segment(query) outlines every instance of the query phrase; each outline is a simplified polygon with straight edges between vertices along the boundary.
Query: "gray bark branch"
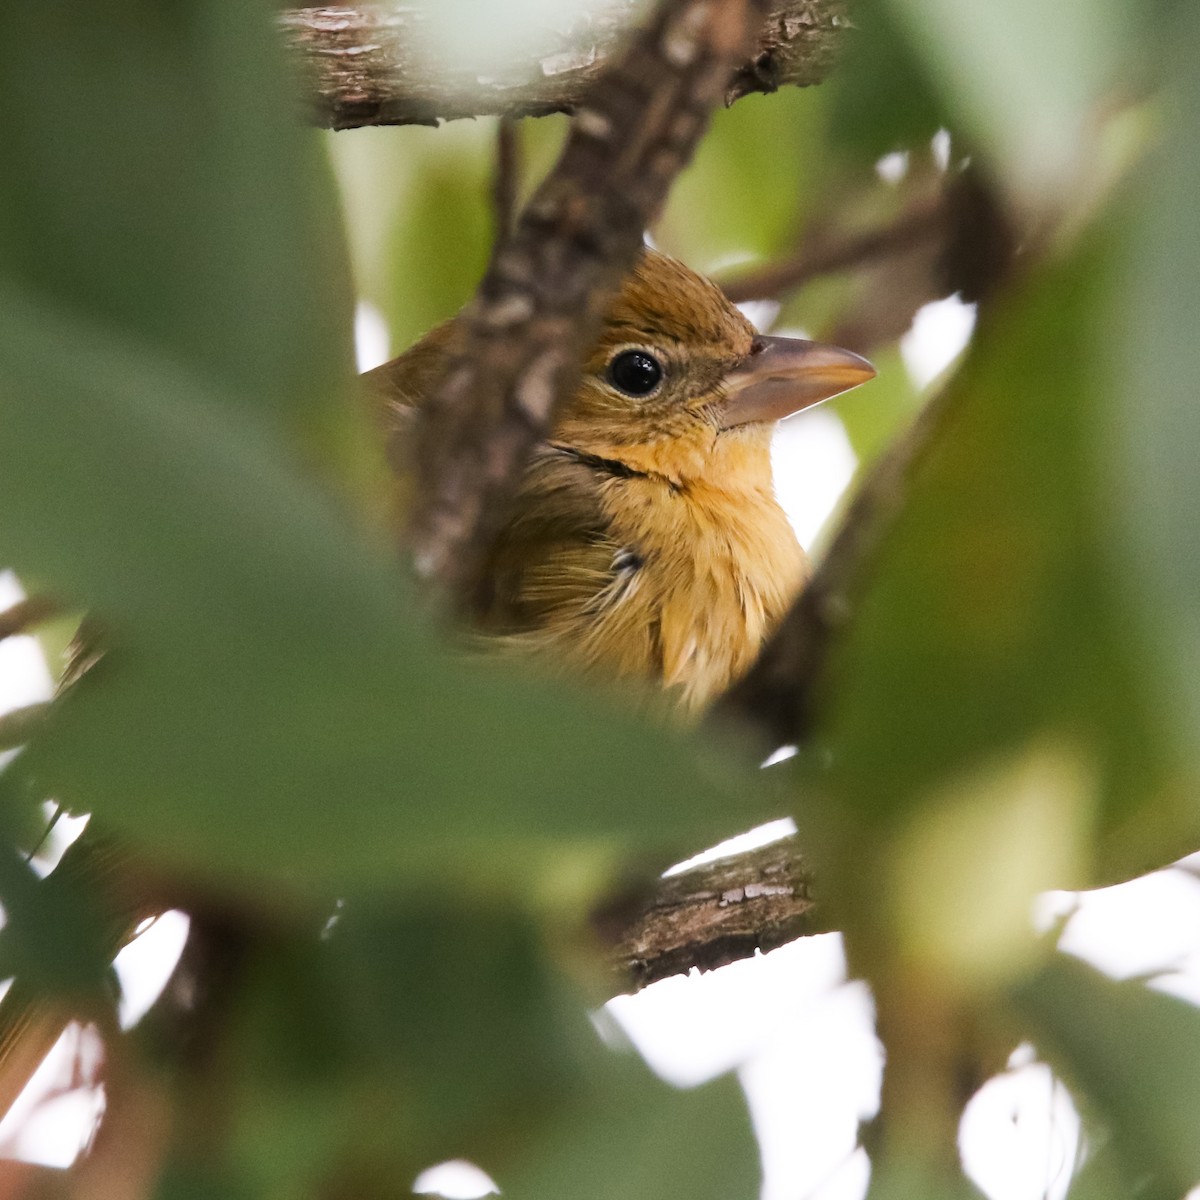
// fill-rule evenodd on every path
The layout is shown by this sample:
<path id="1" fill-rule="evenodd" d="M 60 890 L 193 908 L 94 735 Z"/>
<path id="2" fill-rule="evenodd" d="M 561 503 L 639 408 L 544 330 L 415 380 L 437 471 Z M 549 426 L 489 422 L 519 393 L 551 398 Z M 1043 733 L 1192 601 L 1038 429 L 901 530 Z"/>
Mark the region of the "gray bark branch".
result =
<path id="1" fill-rule="evenodd" d="M 659 980 L 695 969 L 705 972 L 774 949 L 801 936 L 825 931 L 816 919 L 811 873 L 800 852 L 794 835 L 756 849 L 709 862 L 659 880 L 652 893 L 630 912 L 614 913 L 597 919 L 603 930 L 609 930 L 610 960 L 623 990 L 637 990 Z"/>
<path id="2" fill-rule="evenodd" d="M 650 22 L 608 66 L 576 114 L 561 157 L 520 216 L 512 235 L 500 241 L 473 301 L 460 315 L 446 370 L 422 414 L 416 442 L 417 503 L 409 533 L 417 573 L 469 609 L 478 603 L 487 553 L 507 514 L 509 502 L 531 447 L 551 428 L 558 406 L 577 386 L 586 349 L 596 336 L 605 307 L 634 260 L 673 179 L 689 159 L 764 14 L 767 0 L 662 0 Z"/>
<path id="3" fill-rule="evenodd" d="M 312 121 L 327 128 L 342 129 L 373 125 L 422 124 L 485 115 L 520 117 L 575 111 L 613 57 L 624 33 L 645 6 L 637 0 L 599 0 L 586 18 L 539 29 L 531 39 L 523 58 L 484 74 L 461 61 L 436 61 L 421 46 L 426 17 L 421 5 L 383 4 L 294 8 L 283 12 L 279 19 L 287 41 L 309 81 Z M 845 26 L 846 0 L 773 0 L 751 51 L 744 55 L 727 89 L 726 101 L 787 86 L 819 83 L 829 73 Z"/>

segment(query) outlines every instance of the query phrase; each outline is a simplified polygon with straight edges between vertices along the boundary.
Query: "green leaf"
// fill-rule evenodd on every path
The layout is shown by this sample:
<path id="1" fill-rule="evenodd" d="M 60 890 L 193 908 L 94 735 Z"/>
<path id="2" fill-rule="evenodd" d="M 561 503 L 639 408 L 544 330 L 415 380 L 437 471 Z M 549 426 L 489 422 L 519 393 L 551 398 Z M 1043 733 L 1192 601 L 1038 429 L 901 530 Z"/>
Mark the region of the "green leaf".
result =
<path id="1" fill-rule="evenodd" d="M 1112 255 L 1093 245 L 1048 268 L 983 321 L 965 362 L 943 396 L 937 426 L 905 485 L 904 507 L 862 576 L 862 596 L 847 634 L 834 650 L 825 684 L 829 707 L 820 739 L 829 757 L 830 819 L 852 843 L 868 820 L 880 836 L 894 817 L 907 819 L 935 793 L 1048 736 L 1092 778 L 1100 877 L 1162 863 L 1192 848 L 1200 823 L 1163 791 L 1171 766 L 1156 725 L 1152 694 L 1142 689 L 1128 636 L 1126 582 L 1109 569 L 1103 517 L 1109 494 L 1097 466 L 1092 426 L 1110 381 L 1104 367 Z"/>
<path id="2" fill-rule="evenodd" d="M 1157 1180 L 1153 1194 L 1181 1195 L 1200 1178 L 1200 1008 L 1148 988 L 1140 981 L 1117 982 L 1066 955 L 1058 954 L 1016 991 L 1015 1004 L 1044 1059 L 1104 1117 L 1126 1178 L 1136 1181 L 1148 1174 Z"/>
<path id="3" fill-rule="evenodd" d="M 229 1014 L 210 1059 L 208 1086 L 218 1088 L 232 1129 L 227 1167 L 237 1176 L 291 1195 L 318 1192 L 350 1162 L 356 1166 L 359 1194 L 387 1196 L 437 1159 L 465 1154 L 495 1175 L 507 1196 L 657 1196 L 720 1200 L 757 1194 L 758 1156 L 744 1099 L 733 1077 L 695 1091 L 681 1092 L 656 1080 L 637 1057 L 604 1049 L 579 1000 L 548 965 L 540 932 L 518 910 L 461 892 L 454 900 L 409 906 L 346 904 L 318 940 L 312 929 L 257 937 L 236 990 L 225 998 Z"/>
<path id="4" fill-rule="evenodd" d="M 878 372 L 869 389 L 855 389 L 832 400 L 829 404 L 841 420 L 862 469 L 871 463 L 902 430 L 913 421 L 921 406 L 922 396 L 915 387 L 898 351 L 893 349 L 872 356 L 872 362 Z"/>
<path id="5" fill-rule="evenodd" d="M 1163 1181 L 1161 1177 L 1139 1170 L 1130 1171 L 1129 1164 L 1123 1163 L 1119 1151 L 1114 1147 L 1111 1135 L 1094 1121 L 1087 1124 L 1085 1158 L 1072 1177 L 1067 1200 L 1178 1200 L 1178 1192 Z"/>
<path id="6" fill-rule="evenodd" d="M 872 167 L 878 159 L 889 153 L 927 146 L 939 129 L 950 125 L 950 108 L 941 102 L 923 62 L 918 58 L 905 30 L 885 4 L 859 5 L 854 15 L 854 28 L 847 33 L 844 59 L 826 86 L 831 92 L 830 142 L 836 154 L 845 155 L 859 167 Z"/>
<path id="7" fill-rule="evenodd" d="M 233 1005 L 222 1057 L 228 1076 L 219 1082 L 234 1128 L 230 1151 L 237 1168 L 260 1180 L 260 1191 L 291 1178 L 300 1194 L 311 1194 L 346 1161 L 383 1179 L 408 1183 L 426 1165 L 458 1154 L 493 1163 L 528 1150 L 544 1126 L 558 1122 L 565 1108 L 591 1103 L 592 1075 L 603 1076 L 607 1057 L 580 1003 L 548 964 L 539 930 L 519 909 L 464 890 L 443 903 L 431 897 L 411 905 L 349 902 L 336 913 L 318 940 L 314 927 L 258 940 Z"/>
<path id="8" fill-rule="evenodd" d="M 453 315 L 469 299 L 486 266 L 495 228 L 490 186 L 495 164 L 496 120 L 484 119 L 473 122 L 454 122 L 436 129 L 416 127 L 360 130 L 332 137 L 332 152 L 346 203 L 357 279 L 362 296 L 380 309 L 389 325 L 392 354 L 398 354 L 430 328 Z"/>
<path id="9" fill-rule="evenodd" d="M 573 1113 L 569 1128 L 552 1129 L 538 1152 L 516 1171 L 496 1173 L 504 1195 L 519 1200 L 552 1200 L 569 1195 L 575 1200 L 608 1200 L 614 1196 L 653 1197 L 657 1200 L 753 1200 L 760 1188 L 760 1168 L 744 1098 L 734 1077 L 727 1076 L 701 1088 L 682 1092 L 647 1078 L 643 1067 L 613 1062 L 592 1106 Z"/>
<path id="10" fill-rule="evenodd" d="M 956 1169 L 948 1168 L 941 1148 L 929 1147 L 933 1161 L 926 1161 L 917 1156 L 884 1155 L 873 1161 L 867 1200 L 907 1200 L 916 1196 L 924 1200 L 982 1200 L 984 1194 Z"/>
<path id="11" fill-rule="evenodd" d="M 958 0 L 889 0 L 888 10 L 914 53 L 922 59 L 927 77 L 948 111 L 953 112 L 973 143 L 985 149 L 1001 166 L 1004 181 L 1038 202 L 1058 201 L 1060 189 L 1073 183 L 1094 164 L 1096 112 L 1116 70 L 1120 54 L 1132 36 L 1130 7 L 1111 0 L 1065 0 L 1048 6 L 1035 0 L 1017 0 L 1001 5 L 964 5 Z"/>
<path id="12" fill-rule="evenodd" d="M 644 839 L 657 847 L 734 832 L 762 800 L 734 801 L 730 768 L 699 760 L 695 744 L 678 734 L 663 734 L 600 698 L 580 698 L 497 665 L 470 665 L 438 647 L 436 635 L 417 613 L 388 552 L 354 530 L 324 493 L 298 472 L 269 433 L 147 350 L 12 296 L 0 332 L 0 509 L 23 517 L 0 530 L 0 556 L 94 608 L 111 639 L 112 654 L 57 706 L 43 735 L 30 748 L 30 770 L 69 804 L 103 813 L 106 821 L 160 854 L 239 878 L 263 871 L 300 889 L 393 881 L 398 870 L 432 868 L 431 853 L 481 855 L 503 872 L 522 870 L 512 852 L 561 845 L 561 838 Z"/>
<path id="13" fill-rule="evenodd" d="M 1195 450 L 1200 441 L 1200 408 L 1196 403 L 1196 381 L 1200 376 L 1200 345 L 1194 335 L 1193 313 L 1200 298 L 1200 248 L 1195 235 L 1195 203 L 1200 181 L 1200 83 L 1194 69 L 1195 54 L 1200 53 L 1200 9 L 1183 5 L 1172 28 L 1174 77 L 1163 102 L 1166 142 L 1146 171 L 1135 213 L 1134 235 L 1128 241 L 1114 324 L 1119 321 L 1123 336 L 1114 340 L 1110 364 L 1121 385 L 1105 396 L 1107 403 L 1099 412 L 1105 466 L 1114 483 L 1107 542 L 1111 570 L 1131 579 L 1129 635 L 1171 699 L 1164 709 L 1164 723 L 1194 767 L 1200 747 L 1200 624 L 1196 602 L 1200 587 L 1200 483 L 1195 467 Z"/>
<path id="14" fill-rule="evenodd" d="M 819 89 L 786 88 L 768 97 L 747 97 L 730 108 L 717 112 L 692 164 L 680 175 L 655 234 L 663 249 L 678 256 L 699 271 L 716 271 L 732 261 L 778 255 L 794 243 L 809 205 L 820 198 L 824 180 L 821 168 L 821 140 L 824 132 L 825 104 Z"/>
<path id="15" fill-rule="evenodd" d="M 337 206 L 314 132 L 302 127 L 268 6 L 229 0 L 114 5 L 98 0 L 50 0 L 9 13 L 0 51 L 0 104 L 8 115 L 0 131 L 0 274 L 34 292 L 156 345 L 165 354 L 222 386 L 221 399 L 254 402 L 286 422 L 292 432 L 340 443 L 346 432 L 332 432 L 327 410 L 344 385 L 351 364 L 348 278 L 337 225 Z"/>
<path id="16" fill-rule="evenodd" d="M 29 790 L 11 767 L 0 774 L 0 901 L 3 905 L 4 925 L 0 932 L 0 979 L 20 976 L 19 986 L 32 995 L 47 992 L 76 996 L 96 994 L 105 983 L 111 959 L 108 945 L 111 941 L 98 905 L 94 881 L 84 880 L 69 871 L 55 872 L 43 880 L 30 864 L 29 857 L 13 843 L 14 826 L 24 823 L 25 796 Z"/>
<path id="17" fill-rule="evenodd" d="M 488 189 L 493 168 L 494 122 L 487 122 L 469 145 L 447 155 L 442 144 L 432 148 L 421 158 L 422 171 L 393 225 L 386 252 L 388 270 L 386 311 L 397 352 L 442 321 L 454 315 L 470 298 L 487 265 L 494 232 L 494 221 Z"/>
<path id="18" fill-rule="evenodd" d="M 224 1165 L 210 1161 L 199 1162 L 190 1157 L 168 1162 L 156 1183 L 153 1200 L 255 1200 L 263 1194 L 256 1190 L 248 1178 Z"/>

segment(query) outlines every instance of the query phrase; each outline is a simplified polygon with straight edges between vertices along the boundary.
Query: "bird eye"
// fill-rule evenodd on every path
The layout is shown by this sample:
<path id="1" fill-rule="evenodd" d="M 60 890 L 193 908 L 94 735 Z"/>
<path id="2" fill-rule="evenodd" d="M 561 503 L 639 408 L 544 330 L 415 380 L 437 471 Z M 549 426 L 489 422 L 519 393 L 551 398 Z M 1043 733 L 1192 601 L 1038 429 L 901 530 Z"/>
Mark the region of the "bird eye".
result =
<path id="1" fill-rule="evenodd" d="M 663 376 L 662 366 L 654 356 L 643 350 L 627 350 L 615 356 L 608 366 L 608 378 L 613 385 L 626 394 L 639 397 L 649 395 L 657 388 Z"/>

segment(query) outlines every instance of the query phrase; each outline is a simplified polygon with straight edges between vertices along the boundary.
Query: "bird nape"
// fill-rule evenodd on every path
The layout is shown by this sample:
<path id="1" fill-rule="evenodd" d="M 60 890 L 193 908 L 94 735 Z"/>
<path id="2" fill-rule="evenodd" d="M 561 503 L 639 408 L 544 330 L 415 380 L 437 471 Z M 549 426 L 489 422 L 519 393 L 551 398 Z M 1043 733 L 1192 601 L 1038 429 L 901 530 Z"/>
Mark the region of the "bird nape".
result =
<path id="1" fill-rule="evenodd" d="M 567 669 L 658 682 L 674 692 L 685 711 L 697 711 L 745 671 L 806 580 L 806 559 L 774 494 L 769 449 L 774 422 L 867 381 L 876 373 L 869 363 L 849 351 L 806 340 L 760 336 L 715 284 L 662 253 L 647 248 L 610 306 L 578 387 L 526 467 L 512 511 L 491 556 L 482 628 L 498 647 L 540 653 L 547 661 Z M 363 376 L 382 400 L 386 431 L 395 442 L 438 380 L 454 321 L 436 328 L 404 354 Z"/>

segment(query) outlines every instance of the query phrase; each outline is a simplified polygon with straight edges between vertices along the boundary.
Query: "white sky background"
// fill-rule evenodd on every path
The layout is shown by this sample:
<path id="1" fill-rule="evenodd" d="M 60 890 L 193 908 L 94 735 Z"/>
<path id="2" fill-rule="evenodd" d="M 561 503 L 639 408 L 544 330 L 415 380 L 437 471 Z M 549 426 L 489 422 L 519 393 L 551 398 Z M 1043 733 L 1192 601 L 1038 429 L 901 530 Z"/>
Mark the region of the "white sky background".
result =
<path id="1" fill-rule="evenodd" d="M 764 1160 L 763 1200 L 860 1200 L 867 1186 L 868 1164 L 857 1146 L 857 1126 L 876 1108 L 883 1056 L 874 1036 L 870 995 L 861 983 L 847 981 L 840 937 L 827 933 L 706 975 L 670 979 L 606 1006 L 653 1067 L 666 1078 L 686 1087 L 736 1067 L 746 1089 Z M 1200 879 L 1185 869 L 1174 869 L 1086 895 L 1055 893 L 1042 897 L 1031 919 L 1043 927 L 1069 913 L 1062 945 L 1114 976 L 1159 975 L 1155 985 L 1200 1004 Z M 985 1086 L 968 1107 L 960 1138 L 971 1178 L 994 1200 L 1062 1200 L 1077 1151 L 1078 1121 L 1066 1091 L 1024 1046 L 1015 1051 L 1008 1071 Z M 72 1061 L 95 1053 L 76 1031 L 58 1047 L 15 1110 L 0 1126 L 0 1154 L 66 1166 L 84 1143 L 98 1113 L 98 1099 Z M 811 545 L 853 474 L 856 460 L 841 424 L 833 412 L 817 408 L 781 425 L 773 455 L 779 495 L 803 543 Z M 157 994 L 182 946 L 187 920 L 170 913 L 121 954 L 122 1022 L 134 1022 Z M 953 299 L 924 309 L 902 346 L 908 368 L 922 386 L 942 371 L 969 337 L 974 314 Z M 33 638 L 0 641 L 0 712 L 49 696 L 51 677 Z M 486 1176 L 464 1163 L 429 1171 L 419 1185 L 453 1196 L 477 1196 L 489 1187 Z M 388 357 L 386 333 L 379 315 L 363 307 L 358 322 L 360 364 L 364 369 Z M 0 574 L 0 609 L 21 598 L 14 578 Z M 764 837 L 788 829 L 779 821 Z"/>

